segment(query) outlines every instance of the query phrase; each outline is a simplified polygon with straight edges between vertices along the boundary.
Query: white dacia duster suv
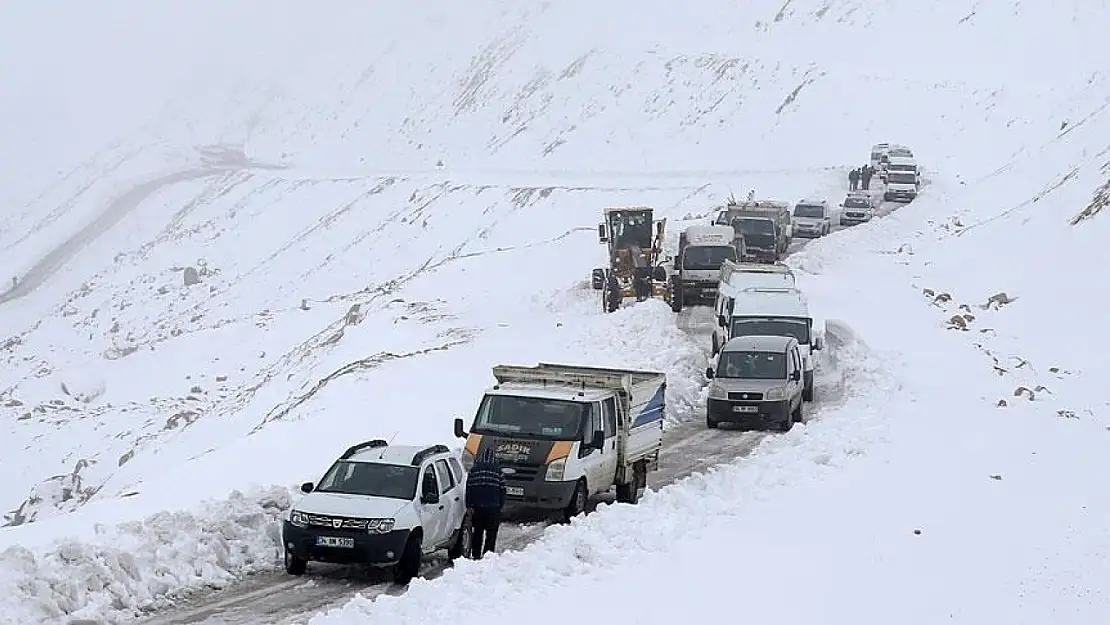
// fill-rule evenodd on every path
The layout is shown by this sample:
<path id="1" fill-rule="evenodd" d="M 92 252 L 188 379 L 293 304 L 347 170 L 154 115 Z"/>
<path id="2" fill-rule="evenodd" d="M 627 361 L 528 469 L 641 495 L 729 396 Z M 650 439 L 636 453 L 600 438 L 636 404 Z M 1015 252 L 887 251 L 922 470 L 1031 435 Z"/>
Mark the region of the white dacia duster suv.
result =
<path id="1" fill-rule="evenodd" d="M 465 476 L 459 461 L 444 444 L 426 447 L 390 446 L 383 440 L 372 440 L 349 447 L 316 484 L 307 481 L 300 489 L 307 494 L 294 504 L 283 524 L 282 535 L 285 569 L 291 575 L 303 575 L 309 561 L 391 567 L 397 583 L 406 584 L 418 574 L 423 556 L 445 548 L 451 560 L 461 557 L 469 544 L 469 524 L 465 522 Z"/>

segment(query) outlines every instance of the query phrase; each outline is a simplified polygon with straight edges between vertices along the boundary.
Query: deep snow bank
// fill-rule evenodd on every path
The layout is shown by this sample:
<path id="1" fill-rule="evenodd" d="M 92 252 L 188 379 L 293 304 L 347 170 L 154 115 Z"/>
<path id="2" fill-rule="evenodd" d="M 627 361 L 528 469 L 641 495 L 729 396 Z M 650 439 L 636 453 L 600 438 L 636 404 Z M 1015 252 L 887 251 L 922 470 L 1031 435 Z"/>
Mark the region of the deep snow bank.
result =
<path id="1" fill-rule="evenodd" d="M 0 593 L 5 599 L 0 615 L 0 623 L 15 625 L 67 622 L 74 619 L 89 619 L 95 622 L 114 623 L 171 605 L 172 598 L 188 591 L 222 587 L 250 572 L 272 569 L 280 559 L 280 518 L 289 507 L 293 490 L 275 487 L 244 492 L 189 512 L 163 512 L 135 522 L 112 527 L 96 525 L 83 540 L 64 539 L 43 550 L 12 546 L 0 552 Z"/>

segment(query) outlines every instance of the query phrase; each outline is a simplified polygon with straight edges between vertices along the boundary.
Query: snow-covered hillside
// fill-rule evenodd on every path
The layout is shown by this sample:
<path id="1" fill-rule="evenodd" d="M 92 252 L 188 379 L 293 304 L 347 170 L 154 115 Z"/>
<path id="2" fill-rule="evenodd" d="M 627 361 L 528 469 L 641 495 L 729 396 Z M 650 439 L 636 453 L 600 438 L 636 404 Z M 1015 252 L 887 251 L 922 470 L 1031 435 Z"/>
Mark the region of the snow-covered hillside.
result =
<path id="1" fill-rule="evenodd" d="M 1101 317 L 1108 290 L 1096 269 L 1106 263 L 1110 78 L 1092 47 L 1110 23 L 1106 2 L 1015 3 L 810 0 L 698 3 L 696 11 L 661 2 L 472 3 L 429 7 L 206 1 L 68 6 L 64 16 L 29 2 L 0 8 L 0 59 L 0 106 L 5 132 L 0 154 L 0 285 L 0 509 L 8 526 L 0 536 L 0 585 L 23 599 L 20 623 L 79 610 L 118 617 L 178 587 L 195 587 L 265 565 L 276 516 L 289 499 L 283 487 L 218 503 L 179 519 L 201 546 L 159 553 L 158 540 L 178 517 L 158 516 L 139 529 L 98 529 L 248 488 L 312 479 L 351 439 L 450 440 L 450 418 L 470 413 L 493 363 L 545 360 L 660 368 L 668 372 L 671 419 L 699 419 L 705 349 L 654 302 L 604 316 L 585 278 L 605 259 L 593 228 L 606 204 L 648 204 L 672 219 L 705 212 L 734 190 L 790 199 L 843 193 L 845 166 L 862 164 L 872 143 L 887 140 L 911 144 L 931 179 L 922 198 L 889 217 L 816 242 L 794 259 L 818 317 L 844 320 L 853 395 L 805 428 L 767 444 L 753 460 L 660 492 L 640 510 L 613 509 L 505 561 L 464 567 L 384 607 L 354 604 L 336 618 L 411 620 L 449 588 L 506 579 L 522 563 L 562 553 L 548 572 L 577 580 L 547 587 L 548 601 L 583 584 L 613 589 L 653 561 L 719 562 L 723 544 L 747 563 L 741 581 L 770 597 L 795 583 L 771 562 L 801 562 L 829 596 L 762 620 L 857 614 L 931 622 L 1015 611 L 1008 620 L 1088 623 L 1108 613 L 1091 580 L 1105 578 L 1107 498 L 1098 484 L 1109 412 L 1097 389 L 1107 372 Z M 66 579 L 109 577 L 89 553 L 124 561 L 122 587 L 81 589 Z M 721 495 L 694 524 L 666 515 Z M 532 587 L 517 586 L 505 614 L 536 602 Z M 151 583 L 143 573 L 170 560 L 187 562 Z M 878 605 L 832 579 L 893 597 Z"/>

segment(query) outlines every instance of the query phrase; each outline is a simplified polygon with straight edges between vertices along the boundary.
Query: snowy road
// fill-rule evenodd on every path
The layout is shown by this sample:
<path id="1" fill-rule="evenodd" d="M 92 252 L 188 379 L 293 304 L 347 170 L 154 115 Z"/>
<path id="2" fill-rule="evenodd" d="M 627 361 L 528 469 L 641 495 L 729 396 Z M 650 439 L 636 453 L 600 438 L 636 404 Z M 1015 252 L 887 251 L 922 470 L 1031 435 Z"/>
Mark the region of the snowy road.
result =
<path id="1" fill-rule="evenodd" d="M 355 567 L 314 565 L 314 572 L 297 579 L 280 572 L 257 575 L 223 593 L 198 598 L 195 603 L 146 621 L 147 625 L 178 625 L 195 624 L 218 625 L 254 625 L 258 623 L 286 623 L 304 622 L 318 611 L 343 604 L 358 592 L 370 597 L 382 594 L 402 594 L 404 588 L 390 583 L 386 572 L 365 571 Z M 722 429 L 709 431 L 700 420 L 675 427 L 667 434 L 659 470 L 650 477 L 650 487 L 657 489 L 693 473 L 747 455 L 766 434 Z M 541 536 L 545 526 L 539 523 L 521 525 L 507 524 L 502 526 L 498 551 L 521 549 Z M 446 560 L 427 561 L 421 573 L 424 578 L 437 578 L 448 566 Z"/>
<path id="2" fill-rule="evenodd" d="M 293 624 L 305 622 L 317 612 L 342 605 L 358 592 L 368 597 L 384 594 L 400 595 L 405 589 L 390 583 L 388 573 L 351 567 L 313 564 L 314 572 L 299 579 L 277 572 L 256 575 L 224 591 L 195 597 L 172 611 L 160 614 L 145 621 L 145 625 L 253 625 L 259 623 Z M 724 429 L 708 431 L 700 418 L 668 430 L 659 470 L 650 479 L 650 486 L 654 489 L 673 483 L 687 476 L 748 455 L 767 434 Z M 499 551 L 521 549 L 541 537 L 546 526 L 542 523 L 503 524 L 499 541 Z M 709 309 L 694 308 L 683 311 L 675 321 L 686 331 L 704 338 L 707 358 L 712 321 Z M 426 561 L 421 576 L 431 579 L 439 576 L 449 566 L 445 559 Z M 877 217 L 886 215 L 901 205 L 885 202 L 876 212 Z M 802 248 L 808 241 L 800 238 L 791 247 L 791 254 Z M 842 229 L 834 219 L 834 231 Z"/>

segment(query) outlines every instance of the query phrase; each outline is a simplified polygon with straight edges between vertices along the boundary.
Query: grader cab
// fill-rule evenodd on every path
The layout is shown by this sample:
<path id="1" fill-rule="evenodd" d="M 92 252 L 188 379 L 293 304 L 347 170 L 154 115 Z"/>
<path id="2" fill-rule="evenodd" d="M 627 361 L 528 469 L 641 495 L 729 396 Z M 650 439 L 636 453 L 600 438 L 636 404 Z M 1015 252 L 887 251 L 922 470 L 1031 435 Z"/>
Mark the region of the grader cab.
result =
<path id="1" fill-rule="evenodd" d="M 653 209 L 647 206 L 606 208 L 604 212 L 604 222 L 598 226 L 599 241 L 608 245 L 609 267 L 593 269 L 591 282 L 593 289 L 602 291 L 603 310 L 608 313 L 617 310 L 625 298 L 635 298 L 638 303 L 654 296 L 670 300 L 670 289 L 663 256 L 665 218 L 657 222 L 653 220 Z"/>

